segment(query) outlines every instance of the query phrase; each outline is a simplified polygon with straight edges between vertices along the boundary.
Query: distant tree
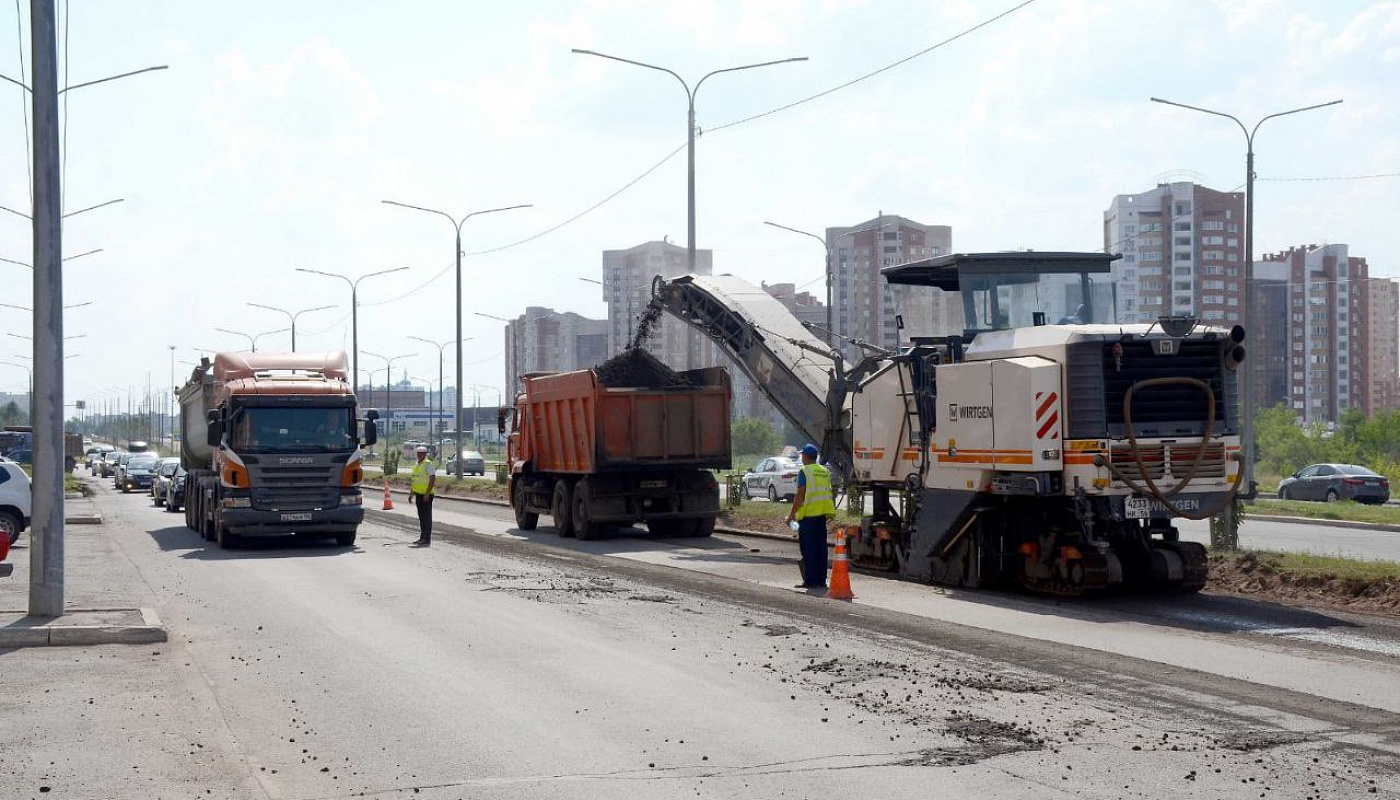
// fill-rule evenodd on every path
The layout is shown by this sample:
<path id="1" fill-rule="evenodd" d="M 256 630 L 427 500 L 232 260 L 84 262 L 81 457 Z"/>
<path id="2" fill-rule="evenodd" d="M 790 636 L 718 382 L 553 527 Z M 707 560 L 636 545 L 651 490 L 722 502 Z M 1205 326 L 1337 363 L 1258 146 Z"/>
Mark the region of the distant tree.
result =
<path id="1" fill-rule="evenodd" d="M 12 400 L 0 409 L 0 425 L 24 425 L 28 423 L 28 415 L 20 408 L 16 402 Z"/>
<path id="2" fill-rule="evenodd" d="M 732 450 L 735 455 L 771 454 L 779 449 L 782 444 L 781 438 L 770 423 L 758 418 L 742 418 L 734 423 L 731 428 Z"/>

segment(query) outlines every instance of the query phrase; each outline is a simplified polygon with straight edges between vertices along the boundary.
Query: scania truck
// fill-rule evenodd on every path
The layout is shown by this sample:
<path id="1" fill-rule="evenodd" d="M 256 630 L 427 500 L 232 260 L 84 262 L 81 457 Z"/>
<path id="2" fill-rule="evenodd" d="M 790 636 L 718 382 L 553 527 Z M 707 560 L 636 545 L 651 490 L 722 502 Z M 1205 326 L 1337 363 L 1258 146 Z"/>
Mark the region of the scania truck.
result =
<path id="1" fill-rule="evenodd" d="M 236 544 L 242 536 L 329 536 L 342 546 L 352 546 L 363 515 L 361 488 L 363 473 L 360 447 L 376 443 L 376 413 L 371 410 L 361 420 L 347 374 L 347 359 L 343 352 L 293 354 L 225 352 L 203 361 L 180 391 L 183 432 L 180 455 L 185 469 L 186 525 L 223 548 Z"/>

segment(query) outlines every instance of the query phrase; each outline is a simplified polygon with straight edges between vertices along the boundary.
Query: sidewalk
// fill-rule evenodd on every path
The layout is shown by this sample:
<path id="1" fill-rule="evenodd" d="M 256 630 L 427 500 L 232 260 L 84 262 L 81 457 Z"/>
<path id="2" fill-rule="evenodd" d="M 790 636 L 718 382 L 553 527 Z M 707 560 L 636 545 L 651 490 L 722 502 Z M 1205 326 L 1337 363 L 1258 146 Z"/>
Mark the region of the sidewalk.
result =
<path id="1" fill-rule="evenodd" d="M 108 536 L 96 504 L 90 497 L 65 501 L 64 567 L 65 615 L 55 618 L 39 618 L 27 616 L 32 530 L 26 530 L 11 550 L 6 562 L 15 565 L 12 576 L 0 579 L 0 647 L 166 642 L 166 630 L 146 601 L 146 593 L 139 574 Z"/>

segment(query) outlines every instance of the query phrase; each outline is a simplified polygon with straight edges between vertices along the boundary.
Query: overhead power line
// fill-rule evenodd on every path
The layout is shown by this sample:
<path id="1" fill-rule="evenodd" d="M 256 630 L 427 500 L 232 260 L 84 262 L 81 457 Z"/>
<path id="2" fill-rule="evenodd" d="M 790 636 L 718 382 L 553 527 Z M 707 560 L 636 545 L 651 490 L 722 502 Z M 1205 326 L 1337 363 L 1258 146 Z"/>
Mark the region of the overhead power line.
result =
<path id="1" fill-rule="evenodd" d="M 1400 177 L 1400 172 L 1392 172 L 1390 173 L 1383 173 L 1343 176 L 1308 176 L 1286 177 L 1256 177 L 1255 181 L 1292 182 L 1349 181 Z"/>
<path id="2" fill-rule="evenodd" d="M 710 133 L 735 127 L 789 110 L 853 86 L 929 54 L 1025 8 L 1038 0 L 1024 0 L 1018 4 L 946 38 L 917 52 L 820 92 L 766 111 L 723 124 L 709 130 Z M 682 143 L 661 159 L 611 193 L 565 220 L 522 239 L 482 250 L 465 252 L 464 256 L 479 256 L 497 253 L 532 242 L 566 227 L 607 204 L 649 176 L 685 149 L 686 144 Z M 420 285 L 394 298 L 362 305 L 383 305 L 400 301 L 428 287 L 448 273 L 452 265 L 431 276 Z"/>

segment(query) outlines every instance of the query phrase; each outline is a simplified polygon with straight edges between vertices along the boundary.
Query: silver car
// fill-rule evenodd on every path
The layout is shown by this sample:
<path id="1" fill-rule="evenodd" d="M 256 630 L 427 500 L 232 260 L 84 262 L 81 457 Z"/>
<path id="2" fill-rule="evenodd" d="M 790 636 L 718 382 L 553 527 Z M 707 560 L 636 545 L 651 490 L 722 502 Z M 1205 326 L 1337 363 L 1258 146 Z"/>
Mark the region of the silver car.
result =
<path id="1" fill-rule="evenodd" d="M 482 454 L 476 451 L 465 451 L 462 463 L 462 471 L 464 475 L 470 475 L 485 476 L 485 463 Z M 447 473 L 455 475 L 457 471 L 457 458 L 454 454 L 446 463 L 445 469 Z"/>
<path id="2" fill-rule="evenodd" d="M 780 457 L 762 459 L 756 466 L 744 475 L 742 481 L 744 498 L 764 497 L 776 503 L 779 499 L 789 500 L 795 497 L 797 489 L 797 478 L 802 464 L 795 459 Z"/>

